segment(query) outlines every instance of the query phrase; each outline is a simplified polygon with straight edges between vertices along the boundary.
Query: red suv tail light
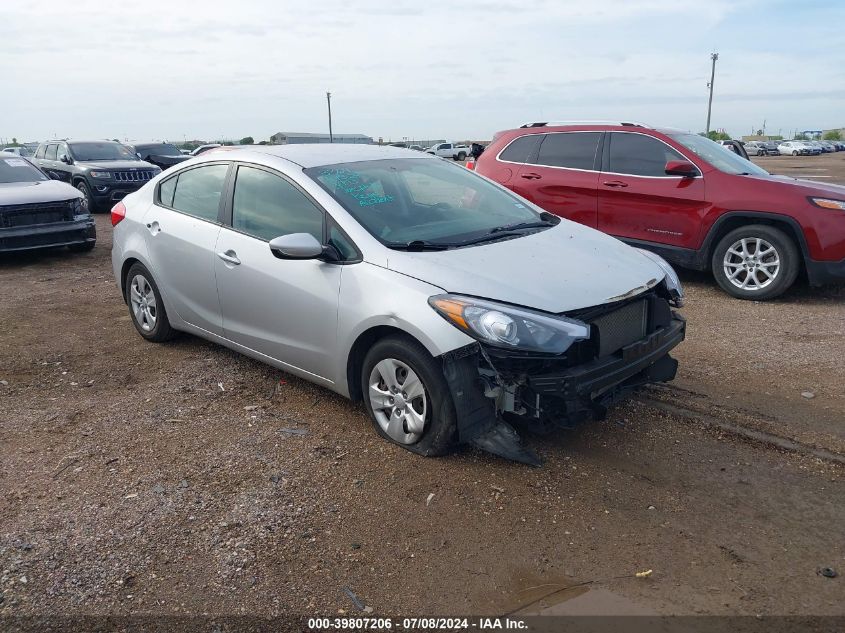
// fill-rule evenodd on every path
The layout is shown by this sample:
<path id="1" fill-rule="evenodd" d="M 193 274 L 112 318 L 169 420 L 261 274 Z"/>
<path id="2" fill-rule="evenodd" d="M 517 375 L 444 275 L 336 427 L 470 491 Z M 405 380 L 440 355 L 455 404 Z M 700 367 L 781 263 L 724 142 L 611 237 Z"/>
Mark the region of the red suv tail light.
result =
<path id="1" fill-rule="evenodd" d="M 112 208 L 111 213 L 111 222 L 112 226 L 115 226 L 126 217 L 126 209 L 125 205 L 121 201 Z"/>

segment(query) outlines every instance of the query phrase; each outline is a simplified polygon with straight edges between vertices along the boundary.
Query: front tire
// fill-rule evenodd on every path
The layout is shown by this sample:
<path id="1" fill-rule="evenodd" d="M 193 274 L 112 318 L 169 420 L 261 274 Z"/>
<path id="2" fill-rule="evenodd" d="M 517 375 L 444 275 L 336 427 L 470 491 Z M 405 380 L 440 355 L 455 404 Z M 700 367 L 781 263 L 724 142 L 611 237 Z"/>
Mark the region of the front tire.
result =
<path id="1" fill-rule="evenodd" d="M 441 366 L 420 343 L 410 337 L 392 336 L 378 341 L 369 351 L 363 361 L 361 375 L 361 388 L 366 409 L 377 432 L 384 438 L 414 453 L 425 456 L 441 456 L 452 452 L 457 445 L 457 422 L 454 404 Z"/>
<path id="2" fill-rule="evenodd" d="M 793 151 L 792 154 L 792 156 L 798 156 L 799 154 L 799 152 L 797 151 Z"/>
<path id="3" fill-rule="evenodd" d="M 731 231 L 720 240 L 712 255 L 711 268 L 718 285 L 729 294 L 737 298 L 749 300 L 769 300 L 782 294 L 794 284 L 800 267 L 799 252 L 793 240 L 783 231 L 767 225 L 749 225 Z"/>
<path id="4" fill-rule="evenodd" d="M 96 204 L 91 194 L 90 188 L 88 186 L 86 182 L 82 181 L 76 185 L 76 189 L 82 193 L 83 197 L 83 204 L 89 213 L 96 213 Z"/>
<path id="5" fill-rule="evenodd" d="M 137 262 L 130 267 L 125 279 L 126 299 L 133 324 L 140 335 L 147 340 L 153 342 L 163 342 L 173 338 L 175 332 L 170 325 L 160 292 L 152 276 L 145 266 Z"/>

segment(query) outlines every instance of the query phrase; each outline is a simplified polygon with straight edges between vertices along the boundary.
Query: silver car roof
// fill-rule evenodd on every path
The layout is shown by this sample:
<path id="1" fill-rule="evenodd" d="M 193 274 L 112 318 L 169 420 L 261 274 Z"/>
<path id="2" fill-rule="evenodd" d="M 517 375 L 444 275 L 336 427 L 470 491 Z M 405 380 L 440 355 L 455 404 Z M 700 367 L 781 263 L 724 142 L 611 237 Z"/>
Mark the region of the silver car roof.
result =
<path id="1" fill-rule="evenodd" d="M 202 158 L 221 160 L 233 160 L 253 154 L 259 154 L 279 157 L 306 168 L 342 163 L 386 159 L 407 158 L 435 160 L 441 159 L 428 154 L 422 154 L 418 151 L 388 146 L 330 143 L 314 144 L 274 145 L 244 147 L 236 149 L 221 149 L 204 152 Z"/>

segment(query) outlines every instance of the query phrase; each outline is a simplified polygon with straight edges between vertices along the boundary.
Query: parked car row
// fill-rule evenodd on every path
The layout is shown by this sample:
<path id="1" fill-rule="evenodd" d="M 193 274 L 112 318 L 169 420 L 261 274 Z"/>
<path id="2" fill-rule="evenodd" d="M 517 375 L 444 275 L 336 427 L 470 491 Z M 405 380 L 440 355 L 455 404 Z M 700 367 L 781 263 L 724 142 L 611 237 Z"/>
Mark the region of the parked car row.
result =
<path id="1" fill-rule="evenodd" d="M 778 150 L 781 155 L 790 155 L 794 156 L 803 155 L 818 155 L 824 153 L 831 153 L 845 150 L 845 142 L 835 141 L 807 141 L 796 140 L 781 142 L 778 146 Z"/>
<path id="2" fill-rule="evenodd" d="M 390 147 L 346 145 L 299 145 L 211 148 L 188 162 L 177 161 L 164 172 L 138 156 L 180 158 L 160 148 L 96 141 L 49 141 L 39 146 L 32 163 L 19 155 L 0 159 L 7 174 L 30 167 L 30 192 L 49 185 L 66 208 L 48 230 L 59 232 L 75 223 L 74 249 L 93 247 L 90 184 L 112 204 L 114 274 L 137 332 L 150 341 L 165 341 L 180 329 L 211 340 L 363 402 L 378 434 L 421 455 L 440 455 L 465 442 L 513 459 L 536 463 L 504 415 L 542 428 L 602 416 L 609 406 L 641 385 L 672 380 L 678 366 L 668 353 L 684 339 L 683 290 L 671 264 L 712 271 L 721 287 L 737 298 L 763 300 L 782 294 L 801 273 L 814 284 L 845 278 L 845 187 L 777 177 L 700 135 L 627 123 L 541 123 L 499 132 L 472 171 L 425 153 Z"/>

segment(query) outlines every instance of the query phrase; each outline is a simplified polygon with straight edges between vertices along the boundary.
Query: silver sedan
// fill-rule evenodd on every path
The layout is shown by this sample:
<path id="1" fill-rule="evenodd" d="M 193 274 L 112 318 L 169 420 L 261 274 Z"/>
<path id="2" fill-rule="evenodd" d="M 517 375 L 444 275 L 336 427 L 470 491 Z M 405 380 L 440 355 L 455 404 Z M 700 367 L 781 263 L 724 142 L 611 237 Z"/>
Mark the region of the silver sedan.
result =
<path id="1" fill-rule="evenodd" d="M 173 167 L 113 208 L 113 271 L 138 333 L 150 341 L 166 341 L 178 330 L 201 336 L 364 403 L 378 434 L 423 456 L 445 454 L 461 443 L 471 443 L 509 458 L 535 462 L 503 415 L 519 416 L 536 425 L 561 424 L 602 415 L 607 406 L 642 384 L 673 379 L 677 364 L 667 353 L 684 338 L 685 323 L 670 306 L 680 306 L 683 294 L 673 270 L 661 257 L 630 247 L 598 231 L 548 214 L 506 189 L 450 161 L 404 149 L 369 146 L 305 145 L 211 151 Z"/>

